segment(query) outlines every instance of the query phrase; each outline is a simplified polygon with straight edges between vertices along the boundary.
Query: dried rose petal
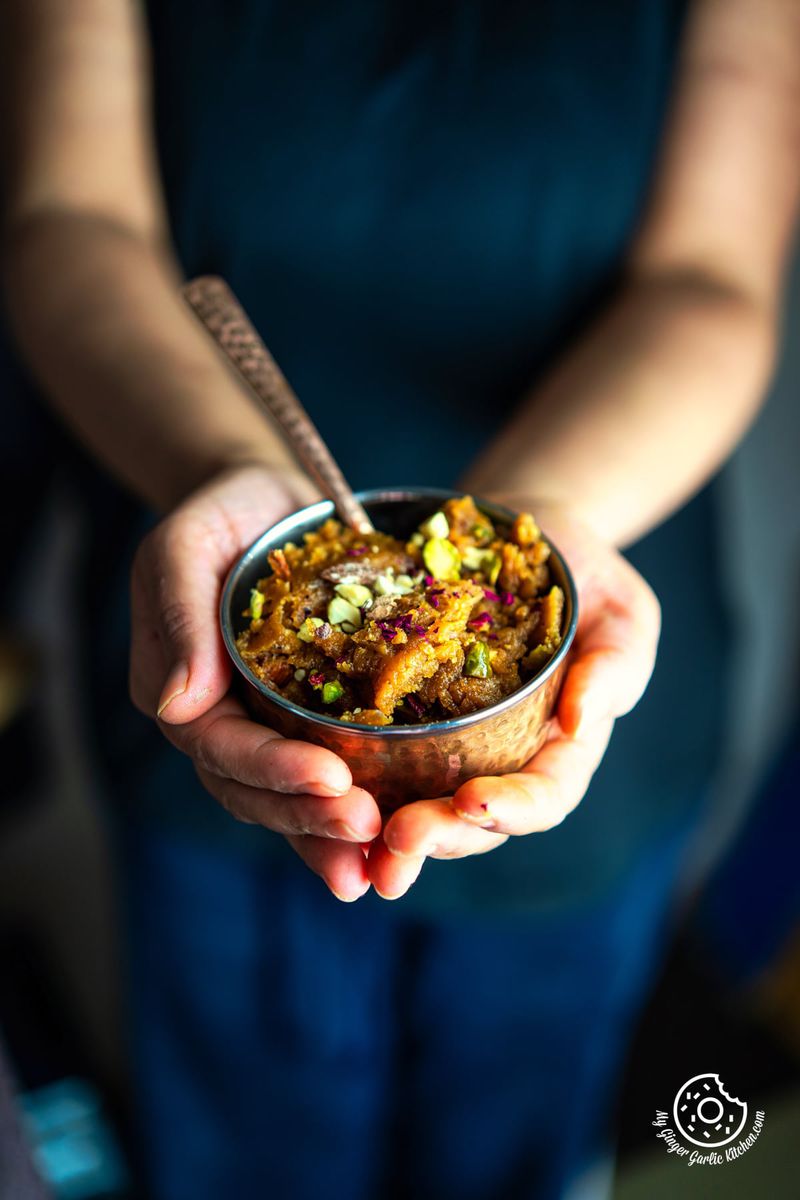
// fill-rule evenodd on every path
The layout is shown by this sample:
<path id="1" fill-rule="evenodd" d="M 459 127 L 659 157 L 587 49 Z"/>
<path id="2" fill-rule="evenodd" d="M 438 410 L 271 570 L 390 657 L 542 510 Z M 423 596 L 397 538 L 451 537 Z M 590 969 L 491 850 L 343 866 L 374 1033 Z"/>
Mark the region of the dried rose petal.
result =
<path id="1" fill-rule="evenodd" d="M 501 599 L 499 595 L 490 589 L 483 588 L 483 593 L 485 598 L 490 601 L 499 603 Z"/>

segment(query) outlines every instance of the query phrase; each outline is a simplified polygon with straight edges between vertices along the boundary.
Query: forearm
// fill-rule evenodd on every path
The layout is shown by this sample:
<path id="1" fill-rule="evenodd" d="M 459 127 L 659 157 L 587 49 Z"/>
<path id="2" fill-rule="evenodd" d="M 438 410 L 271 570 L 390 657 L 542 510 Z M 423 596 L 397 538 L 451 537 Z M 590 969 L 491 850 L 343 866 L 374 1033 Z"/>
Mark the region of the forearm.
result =
<path id="1" fill-rule="evenodd" d="M 278 437 L 242 389 L 179 297 L 177 273 L 168 251 L 135 230 L 91 214 L 56 211 L 12 224 L 7 234 L 5 284 L 7 306 L 21 351 L 48 398 L 85 444 L 128 486 L 157 509 L 167 509 L 217 471 L 236 462 L 260 460 L 287 467 L 291 460 Z"/>
<path id="2" fill-rule="evenodd" d="M 620 546 L 628 543 L 658 524 L 695 492 L 723 462 L 756 412 L 771 374 L 776 337 L 774 313 L 736 290 L 698 276 L 661 274 L 631 278 L 611 305 L 521 407 L 464 482 L 471 490 L 516 492 L 569 504 L 599 533 Z"/>

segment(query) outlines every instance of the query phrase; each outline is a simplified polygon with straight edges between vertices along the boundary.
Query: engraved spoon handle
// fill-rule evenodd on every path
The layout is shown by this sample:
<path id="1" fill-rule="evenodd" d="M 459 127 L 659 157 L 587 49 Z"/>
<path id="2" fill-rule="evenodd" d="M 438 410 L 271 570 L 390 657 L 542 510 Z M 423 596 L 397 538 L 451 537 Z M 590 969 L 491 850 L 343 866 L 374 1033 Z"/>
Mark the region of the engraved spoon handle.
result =
<path id="1" fill-rule="evenodd" d="M 323 493 L 332 500 L 343 522 L 358 533 L 370 533 L 375 529 L 366 512 L 354 495 L 326 444 L 231 290 L 222 278 L 203 275 L 187 283 L 182 290 L 185 299 L 229 361 L 281 429 L 301 464 Z"/>

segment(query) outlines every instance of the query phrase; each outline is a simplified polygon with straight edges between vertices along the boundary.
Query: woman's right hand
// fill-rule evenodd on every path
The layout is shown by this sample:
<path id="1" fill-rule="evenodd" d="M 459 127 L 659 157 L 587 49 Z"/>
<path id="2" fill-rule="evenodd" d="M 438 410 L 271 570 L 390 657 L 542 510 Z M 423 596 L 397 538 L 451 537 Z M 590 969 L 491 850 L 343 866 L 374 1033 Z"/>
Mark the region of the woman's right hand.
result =
<path id="1" fill-rule="evenodd" d="M 130 688 L 133 701 L 144 714 L 155 717 L 168 740 L 192 759 L 202 784 L 236 819 L 265 826 L 285 836 L 294 849 L 339 899 L 351 901 L 369 888 L 363 844 L 372 841 L 380 831 L 382 817 L 370 793 L 353 786 L 349 767 L 328 749 L 289 739 L 251 720 L 230 690 L 232 668 L 219 631 L 218 606 L 221 586 L 231 564 L 263 530 L 314 497 L 302 475 L 251 464 L 226 471 L 194 493 L 147 535 L 137 551 L 132 572 L 132 628 Z"/>

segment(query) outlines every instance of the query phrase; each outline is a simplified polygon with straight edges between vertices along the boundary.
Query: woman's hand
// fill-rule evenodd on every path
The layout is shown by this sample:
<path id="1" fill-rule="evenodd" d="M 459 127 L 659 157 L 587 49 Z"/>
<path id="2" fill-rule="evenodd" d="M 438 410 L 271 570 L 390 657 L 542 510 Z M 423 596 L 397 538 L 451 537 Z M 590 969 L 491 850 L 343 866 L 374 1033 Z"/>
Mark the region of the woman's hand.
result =
<path id="1" fill-rule="evenodd" d="M 229 692 L 232 668 L 219 633 L 218 606 L 221 587 L 230 565 L 264 529 L 313 498 L 307 480 L 290 472 L 249 464 L 229 470 L 189 497 L 145 538 L 136 554 L 132 577 L 132 632 L 130 688 L 133 701 L 142 712 L 155 718 L 171 743 L 191 757 L 203 786 L 238 820 L 262 825 L 284 835 L 301 857 L 341 900 L 354 900 L 369 888 L 362 845 L 378 836 L 381 823 L 378 807 L 368 792 L 353 786 L 349 767 L 330 750 L 285 738 L 248 718 L 241 704 Z"/>
<path id="2" fill-rule="evenodd" d="M 511 836 L 545 831 L 560 823 L 581 801 L 608 745 L 615 718 L 628 712 L 639 700 L 652 674 L 660 628 L 660 612 L 657 599 L 645 581 L 621 555 L 563 509 L 534 505 L 524 498 L 503 496 L 494 498 L 518 510 L 533 508 L 538 522 L 562 552 L 574 575 L 579 597 L 579 623 L 570 663 L 545 745 L 518 774 L 470 779 L 451 796 L 412 803 L 398 809 L 387 822 L 381 838 L 369 849 L 368 874 L 377 892 L 386 898 L 399 898 L 417 878 L 426 857 L 455 858 L 491 851 Z"/>

